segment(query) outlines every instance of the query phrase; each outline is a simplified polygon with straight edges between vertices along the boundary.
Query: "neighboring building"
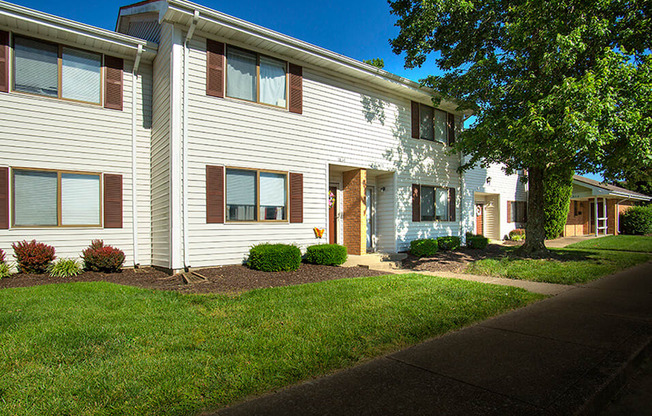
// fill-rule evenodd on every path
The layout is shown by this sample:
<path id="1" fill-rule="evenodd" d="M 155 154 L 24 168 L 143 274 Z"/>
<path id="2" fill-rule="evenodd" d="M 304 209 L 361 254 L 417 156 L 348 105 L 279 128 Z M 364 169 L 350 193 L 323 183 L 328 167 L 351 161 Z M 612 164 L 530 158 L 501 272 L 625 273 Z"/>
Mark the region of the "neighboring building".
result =
<path id="1" fill-rule="evenodd" d="M 242 262 L 251 246 L 261 242 L 295 243 L 304 247 L 318 242 L 312 228 L 326 228 L 326 240 L 344 244 L 352 254 L 405 251 L 412 239 L 464 234 L 465 179 L 457 173 L 460 157 L 447 153 L 461 127 L 463 114 L 455 111 L 456 104 L 443 101 L 437 110 L 431 106 L 434 91 L 380 69 L 198 5 L 180 0 L 148 1 L 120 8 L 116 34 L 0 1 L 0 105 L 2 117 L 0 168 L 0 248 L 8 250 L 12 241 L 32 238 L 54 245 L 60 257 L 75 257 L 92 239 L 100 238 L 125 250 L 128 264 L 152 265 L 172 270 Z"/>
<path id="2" fill-rule="evenodd" d="M 573 180 L 573 186 L 568 217 L 563 236 L 572 236 L 610 234 L 616 235 L 620 232 L 619 219 L 620 215 L 636 203 L 640 201 L 650 201 L 652 197 L 628 190 L 624 188 L 606 184 L 582 176 L 574 175 Z"/>

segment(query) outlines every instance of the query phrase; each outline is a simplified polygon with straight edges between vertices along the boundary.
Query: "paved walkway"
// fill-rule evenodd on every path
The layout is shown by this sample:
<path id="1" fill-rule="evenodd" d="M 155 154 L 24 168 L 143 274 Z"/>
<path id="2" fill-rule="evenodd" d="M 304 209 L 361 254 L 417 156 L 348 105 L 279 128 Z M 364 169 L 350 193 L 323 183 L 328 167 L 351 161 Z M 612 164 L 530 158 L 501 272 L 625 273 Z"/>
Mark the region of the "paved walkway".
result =
<path id="1" fill-rule="evenodd" d="M 625 371 L 651 351 L 652 327 L 652 262 L 636 267 L 582 286 L 575 286 L 556 296 L 520 309 L 346 370 L 221 410 L 217 415 L 347 415 L 551 415 L 592 414 L 602 407 L 624 380 Z"/>
<path id="2" fill-rule="evenodd" d="M 597 238 L 605 237 L 604 235 L 600 235 L 596 237 L 595 235 L 590 235 L 586 236 L 566 237 L 562 237 L 552 240 L 546 240 L 545 244 L 547 248 L 563 248 L 571 244 L 576 243 L 582 241 L 589 240 Z"/>

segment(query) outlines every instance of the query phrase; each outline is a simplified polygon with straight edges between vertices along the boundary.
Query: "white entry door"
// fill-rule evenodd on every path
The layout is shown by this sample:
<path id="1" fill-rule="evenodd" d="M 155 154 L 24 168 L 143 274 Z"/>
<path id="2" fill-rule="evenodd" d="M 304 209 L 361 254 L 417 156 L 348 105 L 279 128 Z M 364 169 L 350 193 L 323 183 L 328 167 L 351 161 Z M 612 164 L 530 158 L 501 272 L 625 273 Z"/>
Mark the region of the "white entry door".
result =
<path id="1" fill-rule="evenodd" d="M 368 186 L 366 189 L 366 213 L 367 233 L 366 240 L 367 252 L 375 252 L 375 241 L 376 237 L 375 232 L 375 191 L 374 187 Z"/>

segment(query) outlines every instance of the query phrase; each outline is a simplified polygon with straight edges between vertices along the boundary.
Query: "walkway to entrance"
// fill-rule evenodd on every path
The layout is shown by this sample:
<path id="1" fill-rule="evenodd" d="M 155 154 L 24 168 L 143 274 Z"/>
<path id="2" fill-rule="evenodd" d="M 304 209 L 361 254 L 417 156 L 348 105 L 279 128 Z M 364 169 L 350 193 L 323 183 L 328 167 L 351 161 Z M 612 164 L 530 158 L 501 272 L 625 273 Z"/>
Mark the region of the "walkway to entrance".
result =
<path id="1" fill-rule="evenodd" d="M 551 248 L 563 248 L 571 244 L 583 241 L 592 239 L 605 237 L 605 235 L 601 235 L 596 237 L 595 235 L 585 235 L 587 236 L 564 237 L 552 240 L 547 240 L 545 243 L 546 247 Z"/>

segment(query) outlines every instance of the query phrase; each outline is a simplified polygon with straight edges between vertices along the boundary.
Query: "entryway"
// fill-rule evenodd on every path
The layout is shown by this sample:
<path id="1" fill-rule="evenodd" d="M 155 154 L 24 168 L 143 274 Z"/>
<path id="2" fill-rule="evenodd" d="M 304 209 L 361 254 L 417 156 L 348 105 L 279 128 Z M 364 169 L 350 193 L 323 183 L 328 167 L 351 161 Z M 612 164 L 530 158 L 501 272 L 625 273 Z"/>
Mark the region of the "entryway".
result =
<path id="1" fill-rule="evenodd" d="M 375 214 L 376 210 L 375 203 L 375 187 L 371 186 L 366 186 L 366 215 L 367 227 L 366 247 L 367 253 L 375 252 L 375 242 L 376 238 L 375 225 Z"/>
<path id="2" fill-rule="evenodd" d="M 475 233 L 478 235 L 484 235 L 484 230 L 483 213 L 484 209 L 483 208 L 483 204 L 476 204 L 476 209 L 475 207 L 476 213 L 476 229 Z"/>

